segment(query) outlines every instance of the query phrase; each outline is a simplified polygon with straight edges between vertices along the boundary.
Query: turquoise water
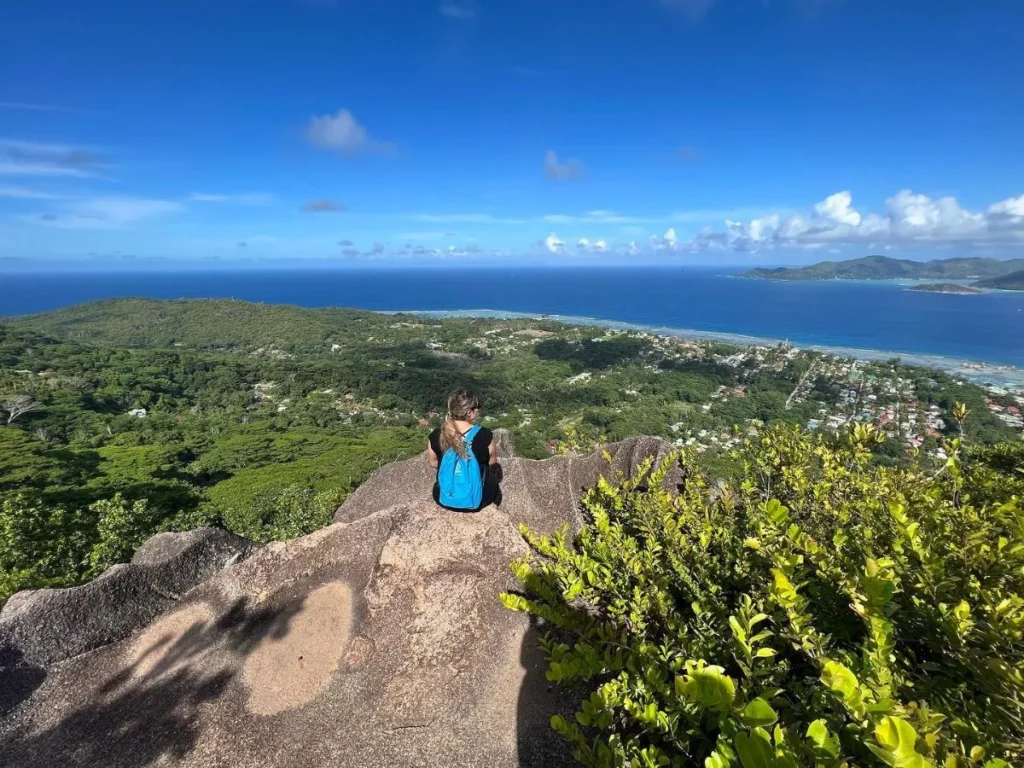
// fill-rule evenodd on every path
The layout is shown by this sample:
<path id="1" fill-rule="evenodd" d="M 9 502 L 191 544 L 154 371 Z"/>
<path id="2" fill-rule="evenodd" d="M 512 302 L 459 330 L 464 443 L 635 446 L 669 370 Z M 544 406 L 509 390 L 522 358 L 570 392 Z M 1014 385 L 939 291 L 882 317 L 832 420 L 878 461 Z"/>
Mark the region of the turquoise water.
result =
<path id="1" fill-rule="evenodd" d="M 975 361 L 1024 367 L 1024 292 L 994 292 L 981 295 L 950 295 L 909 291 L 899 283 L 860 281 L 777 282 L 734 278 L 729 269 L 664 267 L 486 268 L 455 269 L 287 270 L 49 274 L 0 274 L 0 315 L 36 312 L 90 300 L 117 296 L 180 297 L 224 297 L 316 307 L 347 306 L 378 310 L 491 310 L 606 319 L 621 324 L 788 341 L 803 345 Z"/>

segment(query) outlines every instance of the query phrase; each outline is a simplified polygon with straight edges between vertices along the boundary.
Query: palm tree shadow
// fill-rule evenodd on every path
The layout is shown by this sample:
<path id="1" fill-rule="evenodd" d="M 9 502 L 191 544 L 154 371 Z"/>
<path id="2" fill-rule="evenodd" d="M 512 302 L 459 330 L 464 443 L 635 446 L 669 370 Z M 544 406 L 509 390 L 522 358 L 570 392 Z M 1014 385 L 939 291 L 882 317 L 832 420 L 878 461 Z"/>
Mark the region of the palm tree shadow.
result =
<path id="1" fill-rule="evenodd" d="M 240 599 L 223 616 L 213 621 L 197 621 L 178 637 L 161 637 L 128 667 L 120 667 L 98 687 L 92 702 L 49 724 L 44 730 L 21 739 L 15 730 L 0 736 L 0 751 L 6 758 L 3 764 L 28 768 L 96 768 L 134 768 L 168 759 L 183 759 L 197 744 L 201 729 L 202 705 L 223 695 L 242 666 L 237 662 L 254 651 L 264 639 L 285 637 L 293 617 L 301 610 L 303 601 L 298 599 L 276 608 L 252 608 Z M 236 663 L 206 664 L 208 650 L 226 651 Z"/>

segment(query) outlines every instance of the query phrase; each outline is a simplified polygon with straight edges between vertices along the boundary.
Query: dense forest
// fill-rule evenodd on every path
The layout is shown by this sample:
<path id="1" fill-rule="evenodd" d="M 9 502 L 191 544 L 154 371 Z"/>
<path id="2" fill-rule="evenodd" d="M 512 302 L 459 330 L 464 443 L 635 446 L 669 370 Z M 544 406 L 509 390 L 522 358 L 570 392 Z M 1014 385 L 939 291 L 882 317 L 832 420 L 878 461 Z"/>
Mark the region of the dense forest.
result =
<path id="1" fill-rule="evenodd" d="M 422 451 L 428 430 L 439 423 L 449 391 L 467 387 L 482 395 L 485 426 L 510 429 L 520 455 L 539 458 L 557 451 L 591 450 L 597 444 L 644 432 L 697 448 L 708 472 L 721 472 L 735 463 L 738 442 L 770 424 L 803 425 L 841 410 L 852 385 L 829 373 L 830 358 L 780 347 L 753 351 L 723 345 L 530 320 L 431 319 L 336 309 L 314 310 L 230 301 L 157 301 L 129 299 L 98 302 L 38 316 L 6 319 L 0 328 L 0 602 L 18 589 L 77 583 L 126 558 L 140 542 L 157 531 L 219 525 L 260 542 L 296 536 L 327 524 L 335 507 L 379 465 Z M 1019 434 L 988 411 L 985 390 L 935 371 L 909 368 L 894 362 L 863 366 L 867 380 L 899 382 L 899 388 L 879 388 L 878 404 L 907 400 L 947 411 L 959 400 L 973 410 L 964 437 L 977 446 L 1018 439 Z M 950 421 L 918 447 L 892 439 L 873 447 L 876 462 L 899 465 L 932 451 L 958 427 Z"/>

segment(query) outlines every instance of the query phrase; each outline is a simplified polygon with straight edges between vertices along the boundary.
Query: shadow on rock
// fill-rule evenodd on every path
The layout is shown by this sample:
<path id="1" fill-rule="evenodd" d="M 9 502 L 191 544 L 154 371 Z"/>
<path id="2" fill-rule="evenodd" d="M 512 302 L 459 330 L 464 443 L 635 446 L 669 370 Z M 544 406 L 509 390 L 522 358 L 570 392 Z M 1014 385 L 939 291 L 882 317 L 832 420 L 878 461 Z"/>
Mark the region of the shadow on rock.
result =
<path id="1" fill-rule="evenodd" d="M 150 641 L 143 635 L 136 641 L 134 662 L 100 684 L 91 706 L 53 716 L 54 722 L 46 723 L 43 731 L 0 745 L 6 764 L 23 768 L 82 767 L 124 768 L 149 765 L 162 759 L 183 759 L 196 745 L 203 725 L 201 706 L 222 696 L 241 669 L 240 661 L 255 650 L 264 639 L 285 637 L 291 620 L 302 608 L 302 600 L 293 601 L 282 607 L 252 609 L 240 599 L 223 615 L 193 622 L 182 631 L 170 633 Z"/>
<path id="2" fill-rule="evenodd" d="M 46 672 L 42 667 L 24 663 L 22 659 L 23 655 L 18 648 L 9 647 L 0 650 L 0 717 L 4 717 L 32 695 L 35 690 L 43 683 L 46 677 Z"/>

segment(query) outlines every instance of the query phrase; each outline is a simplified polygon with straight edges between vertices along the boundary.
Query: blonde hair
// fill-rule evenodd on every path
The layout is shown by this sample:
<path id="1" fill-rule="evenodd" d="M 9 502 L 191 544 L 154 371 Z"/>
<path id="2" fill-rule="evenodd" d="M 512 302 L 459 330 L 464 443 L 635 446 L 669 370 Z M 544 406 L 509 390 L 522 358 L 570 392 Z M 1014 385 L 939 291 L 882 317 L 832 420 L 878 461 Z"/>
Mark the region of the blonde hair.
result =
<path id="1" fill-rule="evenodd" d="M 441 428 L 439 441 L 442 453 L 451 448 L 455 450 L 460 457 L 467 458 L 468 453 L 463 436 L 459 431 L 455 422 L 459 420 L 468 421 L 471 413 L 480 408 L 480 399 L 471 392 L 461 390 L 452 394 L 448 399 L 446 416 Z"/>

